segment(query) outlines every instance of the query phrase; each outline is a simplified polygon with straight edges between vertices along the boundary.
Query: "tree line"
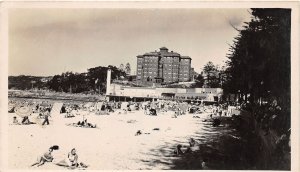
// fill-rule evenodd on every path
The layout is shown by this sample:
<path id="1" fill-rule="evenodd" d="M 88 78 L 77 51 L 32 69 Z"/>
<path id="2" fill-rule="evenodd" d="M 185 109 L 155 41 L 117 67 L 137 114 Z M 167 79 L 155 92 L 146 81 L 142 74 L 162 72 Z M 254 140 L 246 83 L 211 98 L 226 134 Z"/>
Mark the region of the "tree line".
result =
<path id="1" fill-rule="evenodd" d="M 111 77 L 113 79 L 117 79 L 126 76 L 126 73 L 114 66 L 110 66 L 106 67 L 98 66 L 100 67 L 90 68 L 89 67 L 88 72 L 84 73 L 65 72 L 59 75 L 54 75 L 49 81 L 45 82 L 40 81 L 45 77 L 23 76 L 25 75 L 17 76 L 9 76 L 8 81 L 9 79 L 9 89 L 13 89 L 28 90 L 33 88 L 42 89 L 48 89 L 54 91 L 60 92 L 81 93 L 102 93 L 106 91 L 106 85 L 107 71 L 109 68 L 112 70 Z"/>
<path id="2" fill-rule="evenodd" d="M 246 23 L 240 31 L 239 29 L 239 35 L 235 37 L 233 45 L 230 48 L 230 53 L 228 54 L 227 69 L 224 71 L 226 75 L 226 81 L 224 85 L 224 91 L 228 93 L 239 93 L 242 95 L 249 95 L 250 102 L 255 102 L 260 98 L 275 97 L 283 104 L 290 105 L 290 58 L 290 45 L 291 11 L 288 9 L 251 9 L 252 18 L 250 22 Z"/>

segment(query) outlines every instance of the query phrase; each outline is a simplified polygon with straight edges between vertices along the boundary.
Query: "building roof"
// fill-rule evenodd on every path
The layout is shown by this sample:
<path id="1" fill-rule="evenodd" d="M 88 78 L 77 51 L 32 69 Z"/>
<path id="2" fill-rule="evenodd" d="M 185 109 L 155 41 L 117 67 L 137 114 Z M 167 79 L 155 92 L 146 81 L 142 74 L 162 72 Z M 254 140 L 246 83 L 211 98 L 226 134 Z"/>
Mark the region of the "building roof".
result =
<path id="1" fill-rule="evenodd" d="M 182 59 L 192 59 L 188 56 L 181 56 Z"/>
<path id="2" fill-rule="evenodd" d="M 144 56 L 159 56 L 159 53 L 157 52 L 148 52 L 150 53 L 145 53 Z"/>
<path id="3" fill-rule="evenodd" d="M 165 47 L 161 47 L 159 52 L 157 51 L 153 52 L 149 52 L 142 55 L 138 55 L 137 58 L 141 58 L 145 56 L 165 56 L 176 57 L 180 57 L 186 59 L 192 59 L 188 56 L 181 56 L 179 53 L 171 51 L 168 51 L 169 50 Z M 167 50 L 167 51 L 160 51 L 162 50 Z"/>
<path id="4" fill-rule="evenodd" d="M 172 51 L 170 52 L 164 52 L 160 54 L 163 56 L 174 56 L 179 57 L 180 55 L 180 54 Z"/>
<path id="5" fill-rule="evenodd" d="M 160 50 L 167 50 L 169 49 L 165 47 L 161 47 Z"/>

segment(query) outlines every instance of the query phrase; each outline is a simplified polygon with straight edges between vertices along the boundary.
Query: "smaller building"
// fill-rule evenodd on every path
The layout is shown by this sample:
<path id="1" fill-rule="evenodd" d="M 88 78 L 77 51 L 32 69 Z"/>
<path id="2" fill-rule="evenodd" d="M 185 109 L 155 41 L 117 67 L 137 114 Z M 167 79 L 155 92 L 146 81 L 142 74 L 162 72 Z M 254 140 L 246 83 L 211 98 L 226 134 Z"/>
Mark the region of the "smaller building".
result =
<path id="1" fill-rule="evenodd" d="M 143 100 L 143 98 L 150 99 L 170 99 L 174 100 L 191 101 L 202 101 L 200 100 L 209 101 L 218 101 L 222 94 L 223 94 L 223 90 L 220 88 L 167 88 L 145 87 L 136 87 L 126 86 L 118 84 L 111 84 L 110 90 L 110 94 L 107 96 L 114 97 L 118 97 L 137 98 Z M 211 100 L 211 97 L 213 97 L 213 100 Z"/>

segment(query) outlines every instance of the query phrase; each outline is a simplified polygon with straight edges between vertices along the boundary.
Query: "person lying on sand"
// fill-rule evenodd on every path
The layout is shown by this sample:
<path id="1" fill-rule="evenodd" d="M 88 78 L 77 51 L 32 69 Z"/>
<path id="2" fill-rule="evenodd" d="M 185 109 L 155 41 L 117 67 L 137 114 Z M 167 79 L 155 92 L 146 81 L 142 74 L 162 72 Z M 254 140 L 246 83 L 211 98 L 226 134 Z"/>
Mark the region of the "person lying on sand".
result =
<path id="1" fill-rule="evenodd" d="M 76 116 L 70 113 L 66 113 L 64 117 L 67 118 L 71 118 Z"/>
<path id="2" fill-rule="evenodd" d="M 53 157 L 51 153 L 54 151 L 52 150 L 58 150 L 59 147 L 56 145 L 51 147 L 50 147 L 48 151 L 49 152 L 44 153 L 42 156 L 38 157 L 37 162 L 36 162 L 30 166 L 34 166 L 37 165 L 37 167 L 42 166 L 40 165 L 44 165 L 45 162 L 51 162 L 53 161 Z"/>
<path id="3" fill-rule="evenodd" d="M 190 147 L 194 147 L 196 145 L 196 141 L 192 138 L 191 139 L 190 137 L 189 142 Z"/>
<path id="4" fill-rule="evenodd" d="M 78 126 L 83 127 L 96 128 L 96 125 L 94 125 L 90 123 L 87 122 L 87 119 L 83 120 L 85 121 L 78 121 L 77 124 Z"/>

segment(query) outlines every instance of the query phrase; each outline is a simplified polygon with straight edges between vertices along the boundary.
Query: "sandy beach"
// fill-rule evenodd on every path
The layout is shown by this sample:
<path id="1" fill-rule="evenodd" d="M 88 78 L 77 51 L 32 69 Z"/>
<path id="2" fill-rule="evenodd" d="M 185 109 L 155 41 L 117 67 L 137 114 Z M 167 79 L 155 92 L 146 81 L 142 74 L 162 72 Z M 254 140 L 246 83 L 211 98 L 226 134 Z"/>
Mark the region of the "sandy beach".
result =
<path id="1" fill-rule="evenodd" d="M 78 115 L 73 118 L 64 118 L 64 115 L 58 113 L 50 117 L 50 125 L 46 126 L 41 126 L 37 120 L 37 124 L 27 125 L 9 125 L 9 167 L 13 169 L 61 169 L 65 168 L 53 164 L 66 158 L 67 154 L 72 148 L 76 148 L 79 156 L 79 161 L 89 165 L 89 170 L 124 170 L 153 169 L 172 169 L 172 161 L 179 158 L 174 155 L 173 151 L 177 144 L 187 145 L 189 137 L 193 137 L 197 141 L 203 140 L 203 136 L 213 134 L 211 130 L 207 129 L 203 129 L 204 125 L 202 120 L 209 117 L 207 113 L 197 115 L 201 118 L 193 118 L 193 114 L 182 115 L 177 118 L 172 118 L 172 112 L 159 113 L 158 116 L 152 116 L 144 115 L 144 111 L 138 111 L 128 112 L 125 114 L 117 111 L 108 115 L 97 115 L 93 114 L 85 115 Z M 53 163 L 47 163 L 40 167 L 30 167 L 30 165 L 36 161 L 37 157 L 46 151 L 53 145 L 59 145 L 60 149 L 53 152 L 54 159 Z M 65 124 L 76 123 L 84 118 L 90 122 L 97 125 L 97 128 L 84 128 L 69 126 Z M 30 120 L 34 122 L 37 114 L 30 115 Z M 143 134 L 135 136 L 136 130 L 141 130 Z M 9 119 L 16 115 L 13 113 L 9 113 Z M 159 130 L 152 130 L 155 128 L 159 128 Z"/>

